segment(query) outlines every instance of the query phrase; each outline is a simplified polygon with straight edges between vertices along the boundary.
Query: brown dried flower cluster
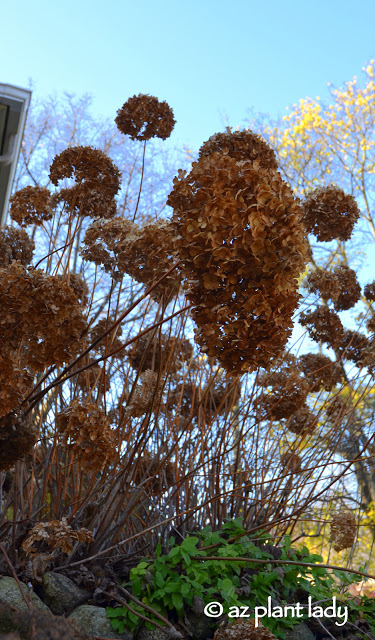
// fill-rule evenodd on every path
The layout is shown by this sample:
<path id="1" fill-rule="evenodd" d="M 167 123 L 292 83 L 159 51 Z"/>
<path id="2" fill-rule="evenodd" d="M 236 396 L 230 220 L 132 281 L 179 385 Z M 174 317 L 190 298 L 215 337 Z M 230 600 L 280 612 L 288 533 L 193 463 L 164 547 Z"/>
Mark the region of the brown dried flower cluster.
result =
<path id="1" fill-rule="evenodd" d="M 258 377 L 258 381 L 261 386 L 271 388 L 270 392 L 264 392 L 255 400 L 254 407 L 261 412 L 261 415 L 267 415 L 277 420 L 288 418 L 300 407 L 304 405 L 309 388 L 297 366 L 296 358 L 286 353 L 284 362 L 278 368 L 270 373 L 264 373 Z"/>
<path id="2" fill-rule="evenodd" d="M 364 296 L 368 301 L 373 302 L 375 301 L 375 281 L 372 282 L 367 284 L 366 284 L 364 288 Z"/>
<path id="3" fill-rule="evenodd" d="M 122 332 L 121 326 L 117 325 L 113 331 L 108 334 L 96 345 L 95 350 L 102 354 L 112 352 L 121 346 L 122 342 L 120 339 Z M 117 319 L 111 316 L 102 318 L 91 328 L 89 335 L 89 341 L 92 343 L 105 333 L 114 322 Z M 119 358 L 124 358 L 124 352 L 122 350 L 115 356 Z"/>
<path id="4" fill-rule="evenodd" d="M 18 459 L 21 459 L 31 452 L 38 438 L 38 430 L 27 419 L 23 419 L 14 412 L 12 412 L 2 417 L 0 421 L 0 471 L 5 471 L 11 468 Z"/>
<path id="5" fill-rule="evenodd" d="M 263 626 L 261 622 L 258 622 L 258 626 L 255 626 L 255 620 L 251 618 L 245 620 L 241 619 L 228 623 L 224 621 L 216 631 L 213 640 L 276 640 L 275 636 L 270 630 Z"/>
<path id="6" fill-rule="evenodd" d="M 170 374 L 174 373 L 182 367 L 183 363 L 189 360 L 193 354 L 193 346 L 189 340 L 175 337 L 176 336 L 161 333 L 156 335 L 150 342 L 150 334 L 145 334 L 138 339 L 127 353 L 131 365 L 135 370 L 144 371 L 148 369 L 159 371 L 159 366 L 162 372 L 166 367 Z"/>
<path id="7" fill-rule="evenodd" d="M 63 199 L 78 215 L 106 218 L 111 218 L 116 214 L 116 207 L 114 198 L 120 187 L 120 172 L 109 157 L 101 151 L 88 146 L 79 146 L 75 147 L 69 147 L 55 157 L 50 168 L 50 180 L 56 187 L 61 179 L 74 177 L 77 183 L 70 188 L 62 189 L 54 198 L 56 202 Z"/>
<path id="8" fill-rule="evenodd" d="M 296 368 L 288 366 L 277 372 L 274 372 L 269 376 L 263 378 L 263 385 L 273 387 L 270 393 L 263 392 L 254 403 L 254 407 L 260 411 L 262 415 L 267 415 L 277 420 L 290 417 L 295 412 L 305 404 L 306 399 L 309 388 L 307 383 Z"/>
<path id="9" fill-rule="evenodd" d="M 22 342 L 24 346 L 23 358 L 24 364 L 37 371 L 41 371 L 47 366 L 54 364 L 61 365 L 68 359 L 77 354 L 82 344 L 80 338 L 87 325 L 82 313 L 81 306 L 72 288 L 59 277 L 45 275 L 43 271 L 27 269 L 19 262 L 14 261 L 7 269 L 0 269 L 0 336 L 4 350 L 11 354 L 17 353 Z"/>
<path id="10" fill-rule="evenodd" d="M 373 362 L 375 354 L 375 351 L 371 342 L 366 336 L 357 331 L 345 329 L 338 347 L 338 353 L 343 356 L 343 358 L 350 360 L 356 364 L 356 365 L 364 367 Z"/>
<path id="11" fill-rule="evenodd" d="M 157 137 L 165 140 L 170 136 L 175 124 L 173 111 L 165 101 L 160 102 L 156 97 L 145 94 L 141 94 L 130 97 L 117 112 L 115 122 L 120 132 L 125 135 L 129 135 L 133 140 L 148 140 L 152 137 Z"/>
<path id="12" fill-rule="evenodd" d="M 7 352 L 4 350 L 0 355 L 0 417 L 7 414 L 20 404 L 22 400 L 31 389 L 33 380 L 33 376 L 25 368 L 21 368 L 18 363 L 18 358 L 16 352 Z"/>
<path id="13" fill-rule="evenodd" d="M 174 257 L 174 231 L 172 226 L 163 220 L 141 226 L 122 218 L 115 218 L 114 220 L 106 221 L 97 220 L 90 225 L 86 232 L 84 240 L 84 246 L 81 252 L 82 257 L 104 267 L 114 278 L 121 278 L 126 272 L 138 282 L 149 285 L 161 278 L 176 261 Z M 176 269 L 164 279 L 162 283 L 151 292 L 151 296 L 157 301 L 165 295 L 169 297 L 177 295 L 181 280 L 179 273 Z"/>
<path id="14" fill-rule="evenodd" d="M 354 543 L 356 536 L 356 520 L 354 514 L 348 510 L 343 510 L 333 516 L 330 527 L 331 533 L 331 541 L 336 552 L 346 549 L 351 548 Z"/>
<path id="15" fill-rule="evenodd" d="M 48 547 L 52 550 L 57 549 L 61 550 L 61 552 L 69 554 L 73 551 L 74 542 L 85 542 L 89 543 L 92 539 L 92 532 L 87 529 L 83 528 L 79 530 L 73 530 L 71 526 L 67 524 L 67 518 L 63 517 L 61 521 L 57 520 L 46 522 L 39 522 L 32 528 L 22 545 L 22 548 L 26 555 L 32 554 L 36 554 L 38 551 L 37 547 L 32 546 L 36 543 L 41 542 L 45 542 Z"/>
<path id="16" fill-rule="evenodd" d="M 275 153 L 263 138 L 259 135 L 251 131 L 250 129 L 232 132 L 231 128 L 227 127 L 225 132 L 221 133 L 217 133 L 210 137 L 200 148 L 198 158 L 200 159 L 215 152 L 219 152 L 224 155 L 227 155 L 239 161 L 253 161 L 258 160 L 261 168 L 278 170 L 278 167 Z"/>
<path id="17" fill-rule="evenodd" d="M 297 435 L 305 435 L 315 430 L 317 426 L 317 420 L 316 416 L 312 413 L 307 404 L 304 404 L 294 412 L 288 420 L 287 425 L 288 430 L 293 433 Z"/>
<path id="18" fill-rule="evenodd" d="M 103 411 L 95 403 L 81 404 L 75 400 L 68 409 L 56 415 L 56 426 L 68 451 L 74 455 L 83 470 L 88 471 L 94 471 L 101 470 L 105 465 L 115 461 L 118 457 L 114 432 L 110 429 L 110 421 Z"/>
<path id="19" fill-rule="evenodd" d="M 293 474 L 298 474 L 302 472 L 302 461 L 300 457 L 297 453 L 291 452 L 284 452 L 280 457 L 280 463 L 284 473 L 284 471 L 289 472 Z"/>
<path id="20" fill-rule="evenodd" d="M 145 453 L 136 459 L 136 468 L 132 478 L 133 482 L 137 485 L 142 484 L 149 493 L 153 494 L 157 494 L 169 488 L 174 482 L 175 477 L 172 463 L 169 460 L 161 462 L 160 457 L 154 455 L 147 450 Z"/>
<path id="21" fill-rule="evenodd" d="M 319 268 L 309 274 L 305 281 L 305 285 L 310 292 L 314 293 L 319 292 L 323 300 L 326 302 L 330 300 L 334 302 L 334 307 L 336 311 L 348 310 L 356 304 L 361 296 L 361 288 L 356 276 L 356 272 L 343 263 L 331 271 Z"/>
<path id="22" fill-rule="evenodd" d="M 317 342 L 324 342 L 333 347 L 333 348 L 337 348 L 343 338 L 344 328 L 338 315 L 332 310 L 325 306 L 318 306 L 315 310 L 301 313 L 299 320 L 300 324 L 307 328 L 310 338 Z"/>
<path id="23" fill-rule="evenodd" d="M 53 217 L 53 211 L 51 195 L 48 189 L 44 187 L 34 186 L 27 186 L 14 194 L 10 199 L 10 215 L 13 220 L 23 227 L 30 225 L 35 225 L 39 226 Z"/>
<path id="24" fill-rule="evenodd" d="M 241 392 L 241 388 L 240 383 L 236 383 L 231 390 L 232 382 L 223 377 L 214 382 L 209 388 L 201 388 L 198 384 L 187 380 L 178 384 L 174 388 L 169 391 L 167 400 L 165 406 L 167 410 L 175 409 L 179 415 L 189 419 L 192 415 L 197 420 L 199 406 L 200 406 L 207 421 L 209 421 L 215 414 L 220 415 L 225 414 L 232 409 L 238 402 Z"/>
<path id="25" fill-rule="evenodd" d="M 343 375 L 342 369 L 338 363 L 332 361 L 329 357 L 316 353 L 309 353 L 299 357 L 298 363 L 308 382 L 310 392 L 316 392 L 321 390 L 330 391 L 335 387 L 335 385 L 341 382 Z"/>
<path id="26" fill-rule="evenodd" d="M 320 187 L 309 193 L 303 203 L 304 217 L 304 223 L 308 232 L 312 232 L 316 236 L 319 241 L 330 241 L 334 239 L 345 241 L 349 239 L 353 231 L 354 226 L 361 214 L 356 201 L 353 196 L 347 194 L 340 188 L 334 185 L 330 185 L 326 187 Z"/>
<path id="27" fill-rule="evenodd" d="M 197 325 L 196 340 L 206 354 L 217 359 L 229 373 L 242 373 L 267 365 L 283 348 L 291 332 L 292 324 L 291 318 L 298 302 L 297 279 L 306 262 L 307 246 L 304 228 L 301 223 L 302 212 L 289 187 L 275 170 L 260 169 L 260 161 L 239 161 L 227 155 L 218 152 L 202 157 L 198 163 L 193 163 L 190 174 L 180 171 L 167 202 L 174 210 L 173 218 L 177 235 L 177 243 L 188 300 L 194 305 L 192 314 Z"/>
<path id="28" fill-rule="evenodd" d="M 161 401 L 162 389 L 159 381 L 159 388 L 158 385 L 158 375 L 154 370 L 148 369 L 140 374 L 140 383 L 137 387 L 129 405 L 126 407 L 126 415 L 133 417 L 140 417 L 151 410 L 156 410 Z"/>
<path id="29" fill-rule="evenodd" d="M 21 262 L 21 264 L 25 266 L 29 265 L 32 259 L 35 248 L 35 242 L 24 230 L 9 226 L 5 226 L 0 231 L 0 268 L 7 268 L 11 262 L 15 260 Z"/>
<path id="30" fill-rule="evenodd" d="M 84 278 L 81 274 L 73 272 L 69 272 L 67 282 L 75 294 L 78 300 L 81 304 L 85 306 L 88 302 L 89 296 L 89 288 Z"/>

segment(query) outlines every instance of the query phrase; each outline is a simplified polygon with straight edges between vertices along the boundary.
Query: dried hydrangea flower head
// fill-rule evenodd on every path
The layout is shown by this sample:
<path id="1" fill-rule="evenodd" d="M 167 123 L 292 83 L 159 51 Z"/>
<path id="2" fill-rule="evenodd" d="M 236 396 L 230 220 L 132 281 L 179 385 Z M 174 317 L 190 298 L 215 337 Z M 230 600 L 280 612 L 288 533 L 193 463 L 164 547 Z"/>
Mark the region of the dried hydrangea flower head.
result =
<path id="1" fill-rule="evenodd" d="M 306 262 L 307 245 L 301 210 L 291 190 L 275 170 L 261 169 L 259 161 L 240 161 L 219 152 L 214 152 L 193 165 L 189 176 L 180 171 L 167 202 L 174 209 L 173 220 L 176 231 L 176 244 L 182 264 L 181 269 L 184 278 L 187 298 L 193 305 L 192 315 L 197 325 L 196 341 L 208 356 L 217 358 L 222 366 L 230 373 L 238 374 L 255 369 L 259 366 L 267 367 L 271 359 L 279 354 L 286 343 L 292 328 L 292 314 L 298 304 L 297 279 Z"/>
<path id="2" fill-rule="evenodd" d="M 297 410 L 305 404 L 308 391 L 308 385 L 297 369 L 293 368 L 285 367 L 285 369 L 278 372 L 273 372 L 268 380 L 263 386 L 271 386 L 273 390 L 269 393 L 264 392 L 258 397 L 254 403 L 254 407 L 260 411 L 261 415 L 267 415 L 277 420 L 279 420 L 290 417 Z"/>
<path id="3" fill-rule="evenodd" d="M 126 407 L 126 415 L 133 417 L 140 417 L 153 409 L 156 411 L 161 399 L 162 389 L 159 382 L 157 373 L 151 369 L 147 369 L 140 374 L 140 383 L 137 387 L 129 405 Z"/>
<path id="4" fill-rule="evenodd" d="M 375 281 L 374 280 L 373 282 L 366 284 L 364 288 L 364 296 L 368 301 L 373 302 L 375 301 Z"/>
<path id="5" fill-rule="evenodd" d="M 367 361 L 373 357 L 374 352 L 370 340 L 364 335 L 357 331 L 345 329 L 338 347 L 338 353 L 343 356 L 343 358 L 350 360 L 359 366 L 366 366 Z"/>
<path id="6" fill-rule="evenodd" d="M 92 532 L 84 528 L 75 531 L 68 523 L 67 518 L 63 517 L 61 521 L 55 520 L 47 522 L 38 522 L 29 532 L 27 537 L 22 544 L 22 548 L 26 555 L 34 554 L 38 552 L 37 548 L 32 546 L 38 542 L 44 542 L 50 550 L 60 549 L 62 553 L 72 554 L 74 542 L 91 542 L 92 538 Z"/>
<path id="7" fill-rule="evenodd" d="M 72 453 L 84 471 L 97 471 L 102 469 L 105 465 L 117 460 L 117 451 L 115 445 L 115 435 L 110 426 L 110 421 L 103 411 L 94 403 L 81 404 L 75 400 L 68 409 L 56 415 L 56 426 L 68 451 Z"/>
<path id="8" fill-rule="evenodd" d="M 276 640 L 274 634 L 267 628 L 263 626 L 261 622 L 258 622 L 258 626 L 255 626 L 255 620 L 251 618 L 247 619 L 238 619 L 233 622 L 228 623 L 224 621 L 216 631 L 213 640 Z"/>
<path id="9" fill-rule="evenodd" d="M 167 367 L 169 374 L 175 373 L 182 367 L 183 363 L 188 361 L 193 356 L 193 345 L 186 339 L 182 339 L 172 335 L 160 333 L 150 341 L 150 336 L 147 334 L 139 337 L 132 347 L 127 353 L 131 365 L 135 370 L 144 371 L 151 369 L 158 372 L 160 366 L 162 370 Z"/>
<path id="10" fill-rule="evenodd" d="M 311 311 L 301 313 L 299 320 L 300 324 L 307 328 L 310 338 L 317 342 L 324 342 L 333 347 L 334 349 L 338 347 L 343 337 L 344 332 L 344 328 L 338 315 L 332 310 L 325 306 L 321 306 Z"/>
<path id="11" fill-rule="evenodd" d="M 338 395 L 331 400 L 325 406 L 325 412 L 328 420 L 332 423 L 337 423 L 339 424 L 346 415 L 348 411 L 348 406 L 346 402 L 342 397 Z"/>
<path id="12" fill-rule="evenodd" d="M 346 549 L 351 548 L 354 543 L 356 536 L 356 520 L 354 514 L 348 510 L 342 510 L 333 516 L 330 527 L 331 533 L 331 541 L 336 552 Z"/>
<path id="13" fill-rule="evenodd" d="M 4 471 L 11 468 L 18 459 L 21 459 L 31 452 L 38 438 L 38 431 L 35 426 L 26 418 L 22 418 L 15 412 L 11 412 L 0 419 L 0 471 Z"/>
<path id="14" fill-rule="evenodd" d="M 61 179 L 75 177 L 76 184 L 70 188 L 63 189 L 55 196 L 55 200 L 63 199 L 66 203 L 82 216 L 102 217 L 107 218 L 113 217 L 116 212 L 114 197 L 120 189 L 120 172 L 109 157 L 103 152 L 89 146 L 78 146 L 76 147 L 69 147 L 55 157 L 51 165 L 49 175 L 52 182 L 56 187 Z"/>
<path id="15" fill-rule="evenodd" d="M 157 137 L 164 140 L 170 136 L 175 123 L 173 111 L 165 100 L 161 102 L 155 97 L 145 94 L 139 94 L 128 99 L 124 104 L 117 112 L 115 122 L 120 132 L 125 135 L 129 135 L 133 140 L 148 140 L 153 137 Z"/>
<path id="16" fill-rule="evenodd" d="M 0 417 L 4 416 L 16 408 L 31 389 L 32 388 L 33 376 L 27 369 L 19 365 L 19 359 L 16 352 L 7 352 L 3 347 L 0 357 Z"/>
<path id="17" fill-rule="evenodd" d="M 278 170 L 278 167 L 275 153 L 263 138 L 249 129 L 245 129 L 240 131 L 232 131 L 230 127 L 227 127 L 225 132 L 221 133 L 217 133 L 210 137 L 201 147 L 199 151 L 199 159 L 212 153 L 217 152 L 227 155 L 237 160 L 253 161 L 258 160 L 262 168 Z"/>
<path id="18" fill-rule="evenodd" d="M 345 193 L 342 189 L 334 185 L 330 185 L 325 187 L 318 187 L 314 191 L 310 192 L 302 204 L 304 212 L 304 221 L 307 231 L 313 233 L 319 241 L 330 241 L 334 239 L 345 241 L 351 237 L 355 224 L 360 216 L 360 211 L 357 203 L 353 196 Z"/>
<path id="19" fill-rule="evenodd" d="M 52 219 L 53 215 L 52 201 L 50 192 L 47 188 L 36 186 L 27 186 L 14 194 L 10 199 L 10 215 L 13 220 L 18 223 L 21 227 L 25 227 L 29 225 L 35 225 L 40 226 L 45 221 Z"/>
<path id="20" fill-rule="evenodd" d="M 103 267 L 115 279 L 120 278 L 126 273 L 139 282 L 149 286 L 163 276 L 175 262 L 174 251 L 174 237 L 172 225 L 163 220 L 148 223 L 141 226 L 123 218 L 116 218 L 110 221 L 95 220 L 86 231 L 83 248 L 81 254 L 83 258 Z M 179 290 L 181 279 L 179 272 L 175 270 L 164 279 L 150 294 L 153 299 L 159 300 L 165 295 L 170 298 L 176 296 Z"/>
<path id="21" fill-rule="evenodd" d="M 35 242 L 27 233 L 24 229 L 19 229 L 9 226 L 5 226 L 0 231 L 0 268 L 6 268 L 14 260 L 21 262 L 21 264 L 25 266 L 29 265 L 32 259 L 35 248 Z"/>
<path id="22" fill-rule="evenodd" d="M 302 435 L 304 436 L 312 432 L 316 429 L 317 425 L 317 417 L 312 413 L 307 404 L 304 404 L 296 410 L 289 418 L 287 422 L 287 427 L 289 431 L 297 435 Z"/>
<path id="23" fill-rule="evenodd" d="M 341 382 L 343 375 L 342 369 L 338 363 L 334 362 L 328 357 L 318 353 L 308 353 L 299 357 L 298 363 L 308 382 L 310 392 L 316 392 L 322 389 L 326 391 L 331 391 L 337 384 Z"/>
<path id="24" fill-rule="evenodd" d="M 0 269 L 0 335 L 4 348 L 8 351 L 17 351 L 22 340 L 26 347 L 23 355 L 24 363 L 37 371 L 41 371 L 47 366 L 54 364 L 60 365 L 79 352 L 82 345 L 81 336 L 87 325 L 81 306 L 76 295 L 71 287 L 59 277 L 47 275 L 41 270 L 27 269 L 19 262 L 14 261 L 7 269 Z"/>
<path id="25" fill-rule="evenodd" d="M 160 457 L 153 455 L 150 451 L 145 451 L 144 454 L 135 459 L 136 468 L 132 476 L 132 482 L 137 485 L 142 484 L 146 491 L 152 494 L 157 494 L 169 488 L 175 482 L 175 476 L 172 463 L 168 460 L 161 463 Z"/>

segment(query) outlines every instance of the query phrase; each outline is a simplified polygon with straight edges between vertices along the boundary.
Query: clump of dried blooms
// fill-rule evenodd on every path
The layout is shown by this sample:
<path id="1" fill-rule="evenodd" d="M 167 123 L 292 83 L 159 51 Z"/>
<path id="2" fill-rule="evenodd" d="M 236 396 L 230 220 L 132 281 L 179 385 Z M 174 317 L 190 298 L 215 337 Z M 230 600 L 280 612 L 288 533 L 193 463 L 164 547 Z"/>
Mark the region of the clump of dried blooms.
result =
<path id="1" fill-rule="evenodd" d="M 297 453 L 291 452 L 284 452 L 280 457 L 280 463 L 284 471 L 289 472 L 293 474 L 298 474 L 302 472 L 302 462 L 300 457 Z"/>
<path id="2" fill-rule="evenodd" d="M 213 384 L 203 388 L 199 384 L 186 380 L 178 384 L 172 389 L 169 390 L 167 401 L 164 406 L 168 410 L 175 409 L 179 416 L 189 418 L 192 416 L 197 420 L 199 407 L 201 407 L 204 417 L 208 421 L 215 415 L 222 415 L 230 412 L 238 402 L 241 392 L 241 384 L 238 382 L 233 385 L 233 381 L 227 379 L 223 377 L 216 380 Z"/>
<path id="3" fill-rule="evenodd" d="M 317 418 L 310 410 L 306 403 L 295 411 L 287 421 L 287 427 L 289 431 L 297 435 L 305 435 L 315 430 L 317 425 Z"/>
<path id="4" fill-rule="evenodd" d="M 304 285 L 310 293 L 319 293 L 324 301 L 326 302 L 330 300 L 337 300 L 340 294 L 340 289 L 338 280 L 334 277 L 333 272 L 326 269 L 318 268 L 309 273 L 304 281 Z"/>
<path id="5" fill-rule="evenodd" d="M 334 269 L 334 275 L 338 282 L 340 291 L 339 295 L 334 302 L 334 307 L 336 311 L 343 311 L 352 308 L 359 300 L 361 296 L 361 288 L 354 270 L 349 268 L 347 265 L 343 264 Z"/>
<path id="6" fill-rule="evenodd" d="M 248 129 L 232 132 L 231 127 L 226 127 L 226 131 L 222 133 L 217 133 L 210 137 L 201 147 L 199 151 L 199 159 L 212 153 L 219 152 L 240 161 L 251 161 L 258 160 L 262 168 L 278 170 L 278 167 L 275 153 L 262 137 Z"/>
<path id="7" fill-rule="evenodd" d="M 5 226 L 0 231 L 0 268 L 7 268 L 11 262 L 15 260 L 21 262 L 22 265 L 27 266 L 31 262 L 35 248 L 35 242 L 27 233 L 24 229 L 19 229 L 9 226 Z"/>
<path id="8" fill-rule="evenodd" d="M 84 471 L 99 471 L 107 464 L 118 459 L 114 432 L 110 429 L 110 421 L 103 411 L 95 403 L 81 404 L 75 400 L 68 409 L 56 415 L 56 426 L 68 451 L 72 453 Z"/>
<path id="9" fill-rule="evenodd" d="M 56 520 L 47 522 L 39 522 L 31 529 L 27 537 L 23 543 L 22 548 L 26 555 L 32 554 L 36 554 L 38 551 L 37 547 L 32 546 L 36 543 L 44 542 L 50 550 L 58 549 L 65 553 L 70 554 L 73 550 L 73 546 L 76 541 L 89 543 L 92 539 L 92 532 L 87 529 L 74 530 L 67 522 L 67 518 L 63 517 L 61 521 Z"/>
<path id="10" fill-rule="evenodd" d="M 138 339 L 127 353 L 131 365 L 135 370 L 143 371 L 150 369 L 157 371 L 167 369 L 170 374 L 174 373 L 182 367 L 183 363 L 189 360 L 193 354 L 193 346 L 189 340 L 176 337 L 168 334 L 159 333 L 151 340 L 150 334 L 145 334 Z"/>
<path id="11" fill-rule="evenodd" d="M 259 161 L 238 161 L 230 156 L 215 152 L 193 163 L 190 174 L 180 171 L 167 202 L 174 209 L 173 218 L 177 237 L 176 242 L 181 260 L 187 298 L 194 305 L 192 315 L 197 325 L 196 341 L 208 356 L 215 357 L 229 373 L 237 374 L 254 370 L 260 366 L 267 367 L 272 359 L 282 351 L 292 330 L 292 314 L 298 304 L 297 279 L 307 260 L 307 244 L 302 220 L 302 211 L 291 190 L 276 171 L 260 168 Z"/>
<path id="12" fill-rule="evenodd" d="M 321 354 L 308 353 L 299 357 L 299 366 L 307 379 L 310 392 L 316 392 L 321 390 L 330 391 L 335 387 L 335 385 L 341 382 L 343 375 L 342 369 L 338 363 L 334 362 L 328 357 Z"/>
<path id="13" fill-rule="evenodd" d="M 225 620 L 216 631 L 213 640 L 276 640 L 275 636 L 270 630 L 263 626 L 261 622 L 258 622 L 258 626 L 255 626 L 255 620 L 251 618 L 244 620 L 238 619 L 234 622 L 227 623 Z"/>
<path id="14" fill-rule="evenodd" d="M 373 302 L 375 301 L 375 281 L 372 282 L 367 284 L 366 284 L 364 288 L 364 296 L 368 301 Z"/>
<path id="15" fill-rule="evenodd" d="M 350 360 L 359 366 L 366 366 L 369 359 L 374 358 L 374 353 L 370 340 L 364 335 L 357 331 L 349 330 L 345 329 L 342 336 L 338 351 L 343 358 Z"/>
<path id="16" fill-rule="evenodd" d="M 266 385 L 272 387 L 271 393 L 264 392 L 258 397 L 254 403 L 254 407 L 260 410 L 262 415 L 267 415 L 277 420 L 290 417 L 296 411 L 305 404 L 308 391 L 308 385 L 297 369 L 286 370 L 272 373 Z"/>
<path id="17" fill-rule="evenodd" d="M 122 342 L 120 339 L 122 332 L 121 326 L 117 325 L 113 331 L 108 334 L 95 346 L 95 350 L 102 354 L 114 351 L 121 346 Z M 113 317 L 102 317 L 91 329 L 89 335 L 89 341 L 92 343 L 104 334 L 115 321 L 117 319 Z M 123 351 L 121 351 L 115 356 L 122 359 L 125 355 Z"/>
<path id="18" fill-rule="evenodd" d="M 83 276 L 80 274 L 72 272 L 69 272 L 67 282 L 72 289 L 78 300 L 83 306 L 87 305 L 89 297 L 89 288 Z"/>
<path id="19" fill-rule="evenodd" d="M 59 277 L 46 275 L 42 270 L 27 269 L 19 262 L 14 261 L 5 269 L 0 269 L 0 337 L 4 348 L 9 352 L 17 352 L 22 341 L 25 347 L 23 355 L 24 364 L 37 371 L 41 371 L 47 366 L 54 364 L 60 365 L 78 353 L 82 345 L 80 337 L 87 326 L 82 310 L 76 295 L 71 287 Z"/>
<path id="20" fill-rule="evenodd" d="M 142 484 L 149 493 L 153 494 L 157 494 L 169 488 L 174 483 L 174 473 L 173 466 L 169 460 L 163 461 L 161 460 L 160 456 L 155 456 L 147 450 L 146 452 L 135 460 L 136 467 L 131 480 L 137 485 Z"/>
<path id="21" fill-rule="evenodd" d="M 332 310 L 325 306 L 319 306 L 315 310 L 301 313 L 299 320 L 301 325 L 307 328 L 310 338 L 317 342 L 324 342 L 333 347 L 333 348 L 337 348 L 343 338 L 344 328 L 338 315 Z"/>
<path id="22" fill-rule="evenodd" d="M 99 266 L 103 265 L 104 269 L 115 279 L 120 278 L 126 273 L 139 282 L 149 286 L 161 278 L 173 265 L 176 261 L 174 254 L 174 230 L 170 223 L 163 220 L 145 224 L 141 226 L 123 218 L 116 218 L 110 221 L 95 220 L 87 230 L 84 239 L 84 246 L 81 252 L 82 257 L 93 262 Z M 149 294 L 156 300 L 160 300 L 165 294 L 170 298 L 177 295 L 181 280 L 180 273 L 176 270 L 163 279 L 165 280 Z"/>
<path id="23" fill-rule="evenodd" d="M 316 236 L 319 241 L 330 241 L 334 239 L 345 241 L 349 239 L 352 233 L 355 224 L 359 218 L 360 212 L 356 201 L 353 196 L 347 194 L 340 188 L 333 185 L 325 187 L 319 187 L 308 194 L 303 204 L 304 216 L 303 220 L 308 232 L 312 232 Z"/>
<path id="24" fill-rule="evenodd" d="M 1 418 L 0 423 L 0 471 L 5 471 L 11 468 L 18 459 L 21 459 L 31 452 L 38 438 L 38 432 L 34 425 L 27 420 L 22 418 L 14 411 Z"/>
<path id="25" fill-rule="evenodd" d="M 53 212 L 51 195 L 48 189 L 44 187 L 34 186 L 27 186 L 14 194 L 10 199 L 10 215 L 13 220 L 18 223 L 21 227 L 25 227 L 29 225 L 35 225 L 39 226 L 53 217 Z"/>
<path id="26" fill-rule="evenodd" d="M 76 183 L 73 187 L 61 190 L 56 197 L 56 201 L 62 199 L 81 216 L 87 216 L 108 218 L 114 216 L 116 212 L 116 207 L 113 200 L 120 187 L 120 172 L 109 157 L 101 151 L 88 146 L 79 146 L 68 148 L 55 157 L 50 168 L 50 180 L 56 187 L 61 179 L 75 177 Z"/>
<path id="27" fill-rule="evenodd" d="M 125 135 L 129 135 L 133 140 L 148 140 L 153 137 L 157 137 L 165 140 L 170 136 L 175 124 L 173 111 L 165 100 L 161 102 L 155 97 L 145 94 L 141 94 L 130 97 L 117 112 L 115 122 L 120 132 Z"/>
<path id="28" fill-rule="evenodd" d="M 6 415 L 18 406 L 26 395 L 31 389 L 33 380 L 33 376 L 26 369 L 19 366 L 16 354 L 3 351 L 0 355 L 0 417 Z"/>
<path id="29" fill-rule="evenodd" d="M 129 405 L 126 407 L 126 415 L 133 417 L 140 417 L 154 408 L 155 409 L 160 405 L 162 390 L 159 382 L 159 389 L 158 386 L 158 375 L 154 370 L 148 369 L 140 374 L 140 383 L 137 387 Z"/>
<path id="30" fill-rule="evenodd" d="M 333 516 L 330 527 L 331 533 L 331 541 L 336 552 L 346 549 L 351 548 L 354 543 L 356 536 L 356 520 L 354 514 L 348 510 L 343 510 Z"/>

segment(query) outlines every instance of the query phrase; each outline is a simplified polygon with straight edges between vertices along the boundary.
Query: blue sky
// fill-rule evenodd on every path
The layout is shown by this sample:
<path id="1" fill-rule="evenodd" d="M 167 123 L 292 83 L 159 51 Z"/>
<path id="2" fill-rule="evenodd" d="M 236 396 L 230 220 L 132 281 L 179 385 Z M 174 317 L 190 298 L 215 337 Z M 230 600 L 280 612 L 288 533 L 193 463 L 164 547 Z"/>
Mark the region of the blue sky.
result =
<path id="1" fill-rule="evenodd" d="M 362 66 L 375 55 L 375 0 L 314 0 L 313 4 L 294 0 L 189 0 L 139 0 L 132 2 L 125 0 L 66 0 L 60 3 L 43 0 L 15 0 L 2 3 L 0 11 L 1 38 L 0 83 L 28 86 L 30 77 L 35 84 L 35 93 L 42 96 L 65 90 L 79 94 L 88 92 L 94 96 L 93 111 L 110 117 L 132 94 L 149 93 L 167 101 L 174 110 L 177 123 L 171 141 L 177 145 L 186 144 L 195 150 L 211 135 L 224 127 L 224 113 L 231 126 L 242 126 L 249 108 L 276 116 L 284 114 L 285 108 L 302 98 L 328 95 L 327 82 L 339 85 L 361 72 Z"/>

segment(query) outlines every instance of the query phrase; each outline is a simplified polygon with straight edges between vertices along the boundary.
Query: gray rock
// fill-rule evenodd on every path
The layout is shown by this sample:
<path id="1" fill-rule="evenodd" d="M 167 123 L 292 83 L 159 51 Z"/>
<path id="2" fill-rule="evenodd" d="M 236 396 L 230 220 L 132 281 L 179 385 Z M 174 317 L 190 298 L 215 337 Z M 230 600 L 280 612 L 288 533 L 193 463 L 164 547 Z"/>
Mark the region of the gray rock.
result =
<path id="1" fill-rule="evenodd" d="M 28 607 L 22 597 L 17 583 L 15 579 L 7 576 L 0 577 L 0 601 L 12 606 L 21 611 L 28 611 Z M 1 612 L 0 619 L 0 632 L 5 633 L 14 631 L 18 631 L 21 633 L 25 633 L 24 625 L 15 619 L 14 612 L 10 609 L 6 609 Z M 32 596 L 32 603 L 34 607 L 48 613 L 50 613 L 48 606 L 42 602 L 38 596 L 33 591 Z M 21 586 L 27 599 L 29 592 L 28 586 L 21 581 Z"/>
<path id="2" fill-rule="evenodd" d="M 109 639 L 134 640 L 134 634 L 130 631 L 125 631 L 121 633 L 113 630 L 110 623 L 110 619 L 106 617 L 106 608 L 92 605 L 80 605 L 67 617 L 70 619 L 75 620 L 78 627 L 80 629 L 91 635 L 108 638 Z"/>
<path id="3" fill-rule="evenodd" d="M 315 640 L 315 636 L 308 626 L 303 622 L 294 626 L 293 629 L 286 630 L 286 640 Z"/>
<path id="4" fill-rule="evenodd" d="M 76 608 L 89 600 L 91 596 L 90 592 L 79 587 L 69 578 L 58 573 L 50 572 L 45 572 L 42 576 L 41 596 L 44 602 L 55 615 L 69 614 Z"/>
<path id="5" fill-rule="evenodd" d="M 167 636 L 164 632 L 157 628 L 153 629 L 154 630 L 149 630 L 144 627 L 141 627 L 137 634 L 136 639 L 137 640 L 166 640 Z"/>
<path id="6" fill-rule="evenodd" d="M 213 636 L 212 630 L 217 627 L 221 619 L 215 618 L 211 618 L 203 613 L 196 613 L 190 610 L 191 611 L 187 611 L 184 617 L 184 621 L 189 632 L 192 637 L 196 640 L 204 640 Z"/>

